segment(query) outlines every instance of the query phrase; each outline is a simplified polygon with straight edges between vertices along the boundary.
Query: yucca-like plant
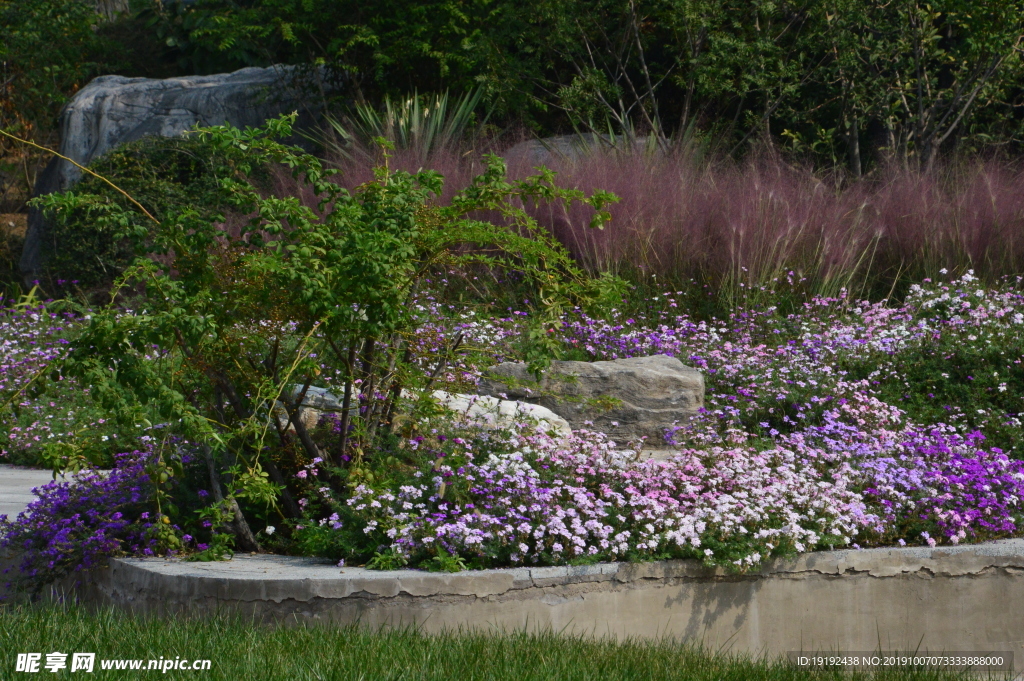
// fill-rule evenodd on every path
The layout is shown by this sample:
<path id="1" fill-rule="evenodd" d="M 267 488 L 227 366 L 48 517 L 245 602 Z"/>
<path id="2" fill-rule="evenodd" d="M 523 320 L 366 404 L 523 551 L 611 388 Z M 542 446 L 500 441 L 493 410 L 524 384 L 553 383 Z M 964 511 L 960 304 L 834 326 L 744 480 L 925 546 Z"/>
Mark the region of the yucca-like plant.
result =
<path id="1" fill-rule="evenodd" d="M 413 151 L 422 161 L 437 150 L 454 148 L 460 144 L 474 127 L 480 128 L 489 115 L 477 122 L 476 111 L 482 101 L 482 91 L 478 89 L 455 99 L 447 93 L 421 95 L 416 93 L 402 100 L 385 98 L 382 111 L 367 104 L 357 104 L 349 114 L 340 119 L 327 116 L 328 127 L 314 138 L 329 152 L 351 160 L 363 156 L 372 157 L 376 138 L 383 138 L 392 143 L 396 149 Z"/>

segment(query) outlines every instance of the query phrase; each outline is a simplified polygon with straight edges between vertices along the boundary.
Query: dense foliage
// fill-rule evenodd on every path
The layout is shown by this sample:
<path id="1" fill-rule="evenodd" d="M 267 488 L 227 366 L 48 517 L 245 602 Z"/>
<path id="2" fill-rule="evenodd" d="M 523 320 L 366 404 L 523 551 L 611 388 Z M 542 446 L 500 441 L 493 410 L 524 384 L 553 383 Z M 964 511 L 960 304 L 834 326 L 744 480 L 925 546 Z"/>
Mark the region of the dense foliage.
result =
<path id="1" fill-rule="evenodd" d="M 345 81 L 342 102 L 380 102 L 415 91 L 468 93 L 481 87 L 498 124 L 524 123 L 543 135 L 575 128 L 635 134 L 656 133 L 711 144 L 730 155 L 748 151 L 753 143 L 767 143 L 812 160 L 818 168 L 846 167 L 854 177 L 892 161 L 927 169 L 945 152 L 1020 149 L 1024 7 L 1018 1 L 966 0 L 890 3 L 877 0 L 792 0 L 748 3 L 729 0 L 544 0 L 525 7 L 509 0 L 412 2 L 404 0 L 370 3 L 329 0 L 200 0 L 194 3 L 133 0 L 122 13 L 97 11 L 108 4 L 82 0 L 33 0 L 0 3 L 0 125 L 23 136 L 49 142 L 61 104 L 92 76 L 107 73 L 154 76 L 223 72 L 245 66 L 286 63 L 325 68 Z M 3 191 L 11 207 L 22 207 L 41 159 L 3 143 Z"/>
<path id="2" fill-rule="evenodd" d="M 467 91 L 480 82 L 505 115 L 519 116 L 527 108 L 533 123 L 547 127 L 573 125 L 673 133 L 706 132 L 738 149 L 748 140 L 770 139 L 829 164 L 847 164 L 855 175 L 886 156 L 928 167 L 941 149 L 959 143 L 971 148 L 1020 140 L 1021 119 L 1016 109 L 1022 93 L 1020 43 L 1024 30 L 1024 7 L 1020 3 L 965 0 L 890 3 L 873 0 L 787 0 L 783 2 L 734 2 L 730 0 L 546 0 L 528 5 L 500 0 L 481 2 L 360 2 L 265 0 L 249 3 L 205 0 L 182 11 L 190 20 L 165 19 L 188 38 L 179 39 L 186 54 L 221 55 L 240 62 L 324 63 L 350 76 L 360 98 L 448 88 Z"/>
<path id="3" fill-rule="evenodd" d="M 102 49 L 93 29 L 99 17 L 89 4 L 75 0 L 33 0 L 5 1 L 0 5 L 0 121 L 0 125 L 13 132 L 30 133 L 33 124 L 51 130 L 56 121 L 56 116 L 70 92 L 84 84 L 85 79 L 94 74 L 97 65 L 94 60 Z"/>
<path id="4" fill-rule="evenodd" d="M 56 146 L 59 113 L 66 102 L 93 77 L 112 73 L 136 76 L 164 77 L 177 74 L 154 33 L 141 18 L 127 13 L 128 2 L 100 0 L 3 0 L 0 4 L 0 129 L 45 146 Z M 33 189 L 37 174 L 48 160 L 48 155 L 0 136 L 0 213 L 22 210 Z"/>
<path id="5" fill-rule="evenodd" d="M 56 128 L 57 115 L 69 96 L 96 72 L 96 57 L 102 50 L 102 42 L 92 30 L 98 15 L 87 4 L 78 0 L 46 0 L 8 1 L 0 2 L 0 129 L 25 137 L 46 141 Z M 28 149 L 19 149 L 7 139 L 0 137 L 0 212 L 7 212 L 20 203 L 18 199 L 30 193 L 34 180 L 33 169 L 39 158 Z"/>
<path id="6" fill-rule="evenodd" d="M 74 210 L 55 211 L 48 222 L 45 249 L 48 267 L 60 276 L 60 281 L 47 282 L 54 291 L 85 290 L 97 287 L 105 290 L 133 261 L 139 248 L 145 248 L 149 237 L 140 236 L 137 243 L 126 237 L 123 211 L 126 206 L 135 206 L 124 194 L 113 190 L 106 181 L 111 181 L 158 219 L 167 218 L 187 206 L 205 218 L 212 218 L 231 210 L 218 185 L 217 168 L 223 169 L 228 162 L 218 151 L 192 138 L 148 138 L 120 147 L 103 156 L 91 165 L 91 169 L 106 180 L 88 174 L 74 187 L 78 197 Z M 253 169 L 251 181 L 265 189 L 268 180 L 265 166 L 257 163 Z M 134 224 L 144 235 L 147 218 L 140 214 Z"/>

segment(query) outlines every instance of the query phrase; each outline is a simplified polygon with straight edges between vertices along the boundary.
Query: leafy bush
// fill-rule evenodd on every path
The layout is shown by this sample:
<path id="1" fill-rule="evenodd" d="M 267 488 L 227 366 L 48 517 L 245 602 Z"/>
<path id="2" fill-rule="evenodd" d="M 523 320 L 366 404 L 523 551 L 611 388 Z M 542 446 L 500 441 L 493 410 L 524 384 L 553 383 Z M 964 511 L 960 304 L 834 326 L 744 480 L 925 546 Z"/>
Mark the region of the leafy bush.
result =
<path id="1" fill-rule="evenodd" d="M 216 150 L 187 137 L 165 138 L 151 136 L 115 149 L 95 161 L 90 168 L 123 190 L 157 219 L 163 219 L 187 205 L 207 219 L 216 219 L 228 208 L 218 186 L 217 167 L 225 163 Z M 79 197 L 73 210 L 51 210 L 47 237 L 54 245 L 46 266 L 53 277 L 86 289 L 109 286 L 135 258 L 138 249 L 146 243 L 145 229 L 138 222 L 140 233 L 134 242 L 125 232 L 124 212 L 137 207 L 126 196 L 111 190 L 107 182 L 87 174 L 73 189 Z M 260 176 L 260 169 L 254 169 L 254 181 Z"/>
<path id="2" fill-rule="evenodd" d="M 233 498 L 264 508 L 282 495 L 289 516 L 300 515 L 285 476 L 313 458 L 328 457 L 339 481 L 359 479 L 362 462 L 393 436 L 405 389 L 428 387 L 460 343 L 458 337 L 443 339 L 437 347 L 422 347 L 411 334 L 417 322 L 413 302 L 425 277 L 474 266 L 515 270 L 536 283 L 544 311 L 537 318 L 537 362 L 544 360 L 545 324 L 567 299 L 582 303 L 599 291 L 513 201 L 586 201 L 598 211 L 594 224 L 600 224 L 608 197 L 557 189 L 547 174 L 509 184 L 500 159 L 490 158 L 487 171 L 445 205 L 430 199 L 441 192 L 443 178 L 427 170 L 412 175 L 379 168 L 375 180 L 349 193 L 333 183 L 315 158 L 271 139 L 291 132 L 284 117 L 259 130 L 212 128 L 199 131 L 195 138 L 216 188 L 216 199 L 247 219 L 240 225 L 225 225 L 222 217 L 210 214 L 205 196 L 192 196 L 154 216 L 135 202 L 117 203 L 103 195 L 74 192 L 40 200 L 53 214 L 86 215 L 116 238 L 128 238 L 138 250 L 161 258 L 162 265 L 143 257 L 126 273 L 122 283 L 142 291 L 132 315 L 113 307 L 94 312 L 63 364 L 65 372 L 86 384 L 110 412 L 139 423 L 141 410 L 163 422 L 180 423 L 180 435 L 200 444 L 210 467 L 210 492 L 234 520 L 241 549 L 251 550 L 256 543 Z M 300 407 L 312 387 L 336 389 L 342 402 L 336 440 L 316 439 L 300 418 Z M 269 165 L 285 166 L 317 196 L 316 208 L 305 207 L 297 197 L 266 196 L 252 182 Z M 481 211 L 494 211 L 503 221 L 495 224 L 470 217 Z M 283 420 L 267 417 L 281 409 Z"/>

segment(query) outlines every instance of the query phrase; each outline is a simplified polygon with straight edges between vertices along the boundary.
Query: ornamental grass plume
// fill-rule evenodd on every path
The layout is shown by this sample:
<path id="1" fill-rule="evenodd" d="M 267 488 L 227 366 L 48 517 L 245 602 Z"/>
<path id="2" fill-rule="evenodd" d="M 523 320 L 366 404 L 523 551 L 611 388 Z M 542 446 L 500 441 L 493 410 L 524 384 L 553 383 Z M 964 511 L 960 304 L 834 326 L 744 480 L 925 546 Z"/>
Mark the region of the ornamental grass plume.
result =
<path id="1" fill-rule="evenodd" d="M 821 179 L 812 170 L 793 166 L 777 155 L 753 156 L 742 161 L 710 160 L 685 151 L 653 154 L 641 148 L 595 150 L 573 158 L 552 155 L 549 163 L 564 185 L 588 191 L 598 187 L 621 198 L 610 210 L 612 219 L 603 231 L 588 230 L 586 210 L 542 206 L 536 210 L 537 219 L 571 250 L 576 258 L 594 271 L 638 270 L 665 280 L 706 282 L 729 303 L 738 303 L 742 288 L 763 285 L 791 270 L 807 278 L 808 290 L 833 296 L 842 286 L 877 299 L 888 295 L 895 286 L 936 276 L 942 267 L 960 273 L 972 269 L 988 283 L 1024 270 L 1024 172 L 1017 164 L 955 160 L 927 172 L 893 166 L 856 181 Z M 521 163 L 510 168 L 513 175 L 529 170 Z"/>
<path id="2" fill-rule="evenodd" d="M 994 160 L 954 159 L 925 171 L 897 166 L 884 167 L 863 178 L 825 177 L 768 151 L 739 161 L 708 157 L 691 149 L 650 150 L 643 145 L 593 145 L 579 154 L 548 153 L 544 164 L 557 173 L 559 186 L 612 192 L 621 200 L 609 208 L 612 219 L 601 231 L 588 229 L 591 213 L 584 207 L 542 202 L 527 209 L 590 271 L 636 271 L 665 280 L 707 282 L 725 303 L 737 304 L 744 289 L 764 285 L 792 270 L 805 280 L 808 291 L 834 296 L 842 288 L 877 300 L 946 268 L 961 274 L 970 268 L 989 283 L 1024 270 L 1024 170 L 1016 164 Z M 481 171 L 483 152 L 506 153 L 510 141 L 477 139 L 472 142 L 452 140 L 425 153 L 400 147 L 391 154 L 390 166 L 412 172 L 422 167 L 436 168 L 448 179 L 441 200 L 446 201 Z M 342 186 L 351 189 L 372 179 L 373 151 L 353 157 L 334 155 Z M 301 196 L 309 206 L 316 198 L 282 173 L 275 179 L 278 195 Z M 530 153 L 508 157 L 510 178 L 532 175 L 536 159 Z"/>

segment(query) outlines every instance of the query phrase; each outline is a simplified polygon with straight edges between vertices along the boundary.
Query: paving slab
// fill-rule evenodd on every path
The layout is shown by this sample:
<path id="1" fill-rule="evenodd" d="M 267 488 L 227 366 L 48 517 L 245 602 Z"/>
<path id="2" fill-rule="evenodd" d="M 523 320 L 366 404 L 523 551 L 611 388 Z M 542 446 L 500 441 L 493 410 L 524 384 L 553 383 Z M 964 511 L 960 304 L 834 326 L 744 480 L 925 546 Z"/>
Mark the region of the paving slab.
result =
<path id="1" fill-rule="evenodd" d="M 37 498 L 32 493 L 33 489 L 49 482 L 53 479 L 52 471 L 19 467 L 4 464 L 0 466 L 0 515 L 6 515 L 10 518 L 16 517 L 20 512 L 24 511 L 28 504 Z"/>

